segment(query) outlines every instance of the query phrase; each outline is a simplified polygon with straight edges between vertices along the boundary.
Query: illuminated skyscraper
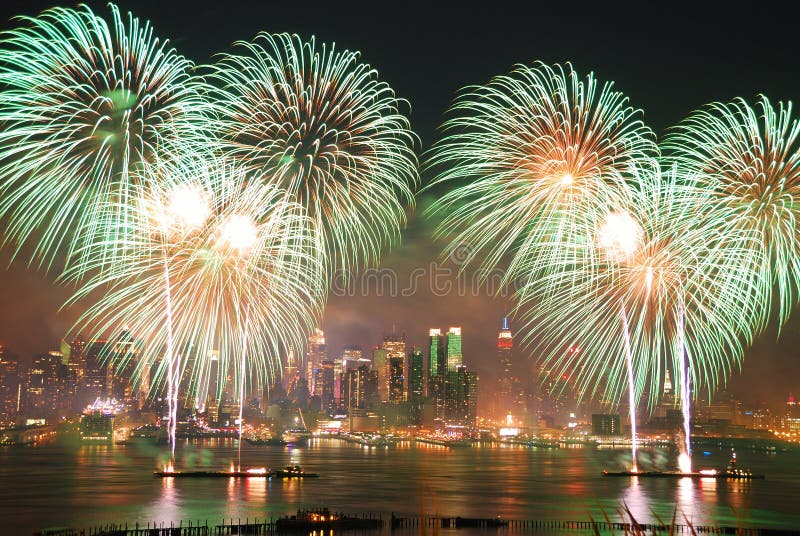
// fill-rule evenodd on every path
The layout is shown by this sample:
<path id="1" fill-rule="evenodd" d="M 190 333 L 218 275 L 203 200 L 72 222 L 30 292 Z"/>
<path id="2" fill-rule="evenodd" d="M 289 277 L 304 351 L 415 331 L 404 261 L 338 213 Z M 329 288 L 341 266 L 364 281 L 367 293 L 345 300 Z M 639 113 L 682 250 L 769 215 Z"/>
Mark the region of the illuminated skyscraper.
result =
<path id="1" fill-rule="evenodd" d="M 445 393 L 446 363 L 447 365 L 444 340 L 440 329 L 436 328 L 430 328 L 429 333 L 428 397 L 431 399 L 434 409 L 434 422 L 443 423 L 445 418 Z"/>
<path id="2" fill-rule="evenodd" d="M 379 378 L 386 383 L 387 400 L 394 402 L 398 402 L 404 400 L 405 396 L 404 388 L 406 361 L 406 349 L 405 336 L 394 334 L 384 336 L 382 347 L 386 355 L 386 360 L 385 369 L 383 373 L 376 363 L 374 367 L 379 374 Z"/>
<path id="3" fill-rule="evenodd" d="M 353 345 L 349 345 L 344 347 L 342 359 L 342 366 L 343 370 L 352 369 L 356 369 L 363 365 L 371 366 L 372 362 L 369 358 L 365 356 L 361 346 Z"/>
<path id="4" fill-rule="evenodd" d="M 386 350 L 376 346 L 373 350 L 373 369 L 377 375 L 378 387 L 377 385 L 379 400 L 384 401 L 388 400 L 389 394 L 389 377 L 388 373 L 389 369 L 389 364 Z"/>
<path id="5" fill-rule="evenodd" d="M 372 370 L 366 365 L 362 365 L 355 369 L 348 369 L 342 373 L 342 404 L 349 414 L 354 410 L 372 409 L 378 406 L 379 401 L 377 389 L 378 387 L 378 377 L 376 372 Z"/>
<path id="6" fill-rule="evenodd" d="M 506 412 L 510 410 L 514 404 L 515 382 L 512 366 L 513 337 L 508 325 L 508 319 L 504 317 L 501 330 L 498 335 L 497 344 L 497 352 L 500 369 L 498 406 L 494 416 L 501 419 Z"/>
<path id="7" fill-rule="evenodd" d="M 335 368 L 335 363 L 331 360 L 324 360 L 321 365 L 321 386 L 319 395 L 321 399 L 322 409 L 330 414 L 334 412 L 336 408 L 335 391 L 335 377 L 336 373 Z"/>
<path id="8" fill-rule="evenodd" d="M 32 362 L 27 371 L 25 393 L 25 416 L 35 418 L 49 418 L 57 413 L 59 394 L 59 367 L 62 367 L 62 354 L 58 351 L 52 351 L 45 354 L 40 354 L 34 357 Z"/>
<path id="9" fill-rule="evenodd" d="M 108 362 L 111 349 L 106 339 L 98 339 L 87 342 L 85 355 L 86 357 L 86 372 L 84 378 L 84 392 L 81 406 L 85 406 L 91 403 L 97 398 L 105 398 L 110 396 L 108 381 Z"/>
<path id="10" fill-rule="evenodd" d="M 456 371 L 458 367 L 462 365 L 463 356 L 462 355 L 462 350 L 461 327 L 450 327 L 447 339 L 447 367 L 448 371 Z"/>
<path id="11" fill-rule="evenodd" d="M 467 370 L 466 366 L 460 365 L 454 370 L 448 371 L 445 390 L 446 396 L 446 419 L 448 424 L 475 427 L 477 414 L 477 388 L 478 378 L 475 373 Z"/>
<path id="12" fill-rule="evenodd" d="M 310 383 L 309 388 L 311 395 L 321 395 L 321 384 L 318 388 L 315 381 L 318 376 L 322 366 L 322 362 L 327 359 L 327 349 L 323 330 L 316 329 L 314 334 L 309 337 L 308 346 L 308 350 L 306 355 L 307 373 L 307 377 Z"/>
<path id="13" fill-rule="evenodd" d="M 422 414 L 422 408 L 425 392 L 424 387 L 425 383 L 424 378 L 424 360 L 422 350 L 415 346 L 410 355 L 409 362 L 408 400 L 410 404 L 411 417 L 412 423 L 421 424 Z"/>
<path id="14" fill-rule="evenodd" d="M 19 361 L 16 357 L 8 354 L 2 346 L 0 346 L 0 427 L 10 426 L 15 424 L 20 411 L 21 401 L 21 374 Z"/>
<path id="15" fill-rule="evenodd" d="M 284 367 L 283 368 L 282 375 L 284 389 L 288 392 L 291 384 L 295 379 L 300 370 L 296 353 L 294 347 L 290 346 L 287 353 Z"/>
<path id="16" fill-rule="evenodd" d="M 389 402 L 395 404 L 399 404 L 405 401 L 405 392 L 404 387 L 405 383 L 404 370 L 404 357 L 393 356 L 388 358 L 389 364 Z"/>

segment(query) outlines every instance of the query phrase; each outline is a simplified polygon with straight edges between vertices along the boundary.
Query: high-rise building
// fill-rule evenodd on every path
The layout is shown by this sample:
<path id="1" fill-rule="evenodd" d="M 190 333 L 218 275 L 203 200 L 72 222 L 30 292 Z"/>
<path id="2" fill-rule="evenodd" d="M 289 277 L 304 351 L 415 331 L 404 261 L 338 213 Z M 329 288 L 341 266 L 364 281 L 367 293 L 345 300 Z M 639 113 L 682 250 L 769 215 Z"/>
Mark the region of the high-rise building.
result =
<path id="1" fill-rule="evenodd" d="M 25 416 L 35 418 L 49 418 L 57 413 L 59 397 L 59 367 L 63 366 L 61 362 L 62 354 L 56 350 L 47 353 L 34 356 L 26 375 L 25 398 Z"/>
<path id="2" fill-rule="evenodd" d="M 309 386 L 309 390 L 312 395 L 321 395 L 321 384 L 319 387 L 319 392 L 315 381 L 317 374 L 316 370 L 321 370 L 322 362 L 327 359 L 327 350 L 324 333 L 321 329 L 316 329 L 314 334 L 309 337 L 308 344 L 308 348 L 306 356 L 307 377 L 311 383 Z"/>
<path id="3" fill-rule="evenodd" d="M 514 372 L 512 369 L 512 364 L 511 356 L 514 346 L 514 339 L 508 326 L 508 318 L 503 318 L 503 326 L 500 332 L 497 336 L 497 358 L 500 363 L 500 396 L 503 412 L 507 411 L 511 406 L 514 389 Z"/>
<path id="4" fill-rule="evenodd" d="M 404 357 L 392 356 L 388 358 L 389 364 L 389 402 L 393 404 L 399 404 L 405 401 L 405 392 L 404 387 L 405 383 L 404 370 L 405 361 Z"/>
<path id="5" fill-rule="evenodd" d="M 592 434 L 599 436 L 617 436 L 622 434 L 620 423 L 620 414 L 592 414 Z"/>
<path id="6" fill-rule="evenodd" d="M 290 385 L 299 371 L 299 365 L 296 353 L 294 347 L 290 346 L 288 349 L 285 362 L 283 369 L 283 375 L 282 377 L 284 390 L 288 391 Z"/>
<path id="7" fill-rule="evenodd" d="M 19 361 L 15 356 L 11 355 L 0 345 L 0 428 L 12 426 L 16 423 L 21 407 L 21 373 Z"/>
<path id="8" fill-rule="evenodd" d="M 444 422 L 445 416 L 445 397 L 444 390 L 446 374 L 446 357 L 444 339 L 440 328 L 431 328 L 429 331 L 429 340 L 428 383 L 427 387 L 428 391 L 428 396 L 432 403 L 433 407 L 434 421 L 440 423 Z"/>
<path id="9" fill-rule="evenodd" d="M 378 385 L 378 393 L 379 399 L 383 401 L 388 400 L 389 394 L 389 365 L 387 353 L 383 348 L 375 347 L 373 350 L 373 369 L 377 375 Z"/>
<path id="10" fill-rule="evenodd" d="M 324 360 L 321 365 L 321 384 L 320 393 L 322 409 L 332 415 L 336 409 L 335 390 L 335 363 L 331 360 Z"/>
<path id="11" fill-rule="evenodd" d="M 447 341 L 447 371 L 455 371 L 458 367 L 462 365 L 463 358 L 462 354 L 462 350 L 461 327 L 450 327 L 448 332 Z"/>
<path id="12" fill-rule="evenodd" d="M 410 405 L 411 416 L 412 423 L 421 424 L 424 397 L 425 393 L 424 368 L 424 361 L 422 349 L 414 347 L 409 358 L 409 381 L 408 398 Z"/>
<path id="13" fill-rule="evenodd" d="M 137 374 L 138 359 L 140 354 L 140 343 L 136 341 L 127 327 L 123 327 L 118 337 L 113 342 L 108 370 L 109 375 L 108 382 L 109 396 L 118 400 L 132 403 L 136 397 L 136 390 L 134 385 Z"/>
<path id="14" fill-rule="evenodd" d="M 108 388 L 108 363 L 111 347 L 106 339 L 96 339 L 88 342 L 86 346 L 86 370 L 84 378 L 84 393 L 82 397 L 81 405 L 86 406 L 98 398 L 107 398 L 110 394 Z"/>
<path id="15" fill-rule="evenodd" d="M 355 369 L 349 369 L 342 373 L 342 403 L 349 415 L 354 410 L 374 409 L 379 404 L 378 391 L 378 377 L 376 372 L 372 370 L 366 365 L 362 365 Z"/>
<path id="16" fill-rule="evenodd" d="M 371 366 L 372 362 L 369 358 L 365 357 L 361 346 L 353 345 L 349 345 L 344 347 L 342 359 L 342 370 L 355 369 L 363 365 Z"/>
<path id="17" fill-rule="evenodd" d="M 478 379 L 475 373 L 467 370 L 466 366 L 460 365 L 454 370 L 448 371 L 445 384 L 446 406 L 446 419 L 448 424 L 467 426 L 475 426 L 477 417 L 477 387 Z"/>

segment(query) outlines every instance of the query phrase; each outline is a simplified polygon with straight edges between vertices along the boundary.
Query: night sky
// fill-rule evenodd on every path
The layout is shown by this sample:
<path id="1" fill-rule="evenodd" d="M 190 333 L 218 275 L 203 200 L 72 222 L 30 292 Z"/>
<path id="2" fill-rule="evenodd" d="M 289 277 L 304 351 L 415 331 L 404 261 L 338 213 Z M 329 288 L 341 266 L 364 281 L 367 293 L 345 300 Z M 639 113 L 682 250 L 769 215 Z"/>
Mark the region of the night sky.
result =
<path id="1" fill-rule="evenodd" d="M 593 70 L 600 80 L 611 80 L 630 97 L 632 105 L 644 109 L 644 121 L 660 134 L 695 108 L 712 101 L 765 94 L 775 101 L 800 99 L 799 46 L 796 35 L 796 19 L 786 9 L 758 1 L 749 11 L 737 11 L 730 2 L 713 6 L 640 3 L 629 7 L 598 1 L 587 7 L 574 2 L 525 2 L 525 8 L 493 1 L 476 10 L 467 2 L 446 5 L 375 2 L 361 5 L 338 1 L 316 4 L 303 1 L 249 2 L 196 0 L 120 2 L 120 8 L 152 21 L 159 36 L 168 38 L 180 52 L 199 63 L 210 62 L 215 53 L 227 50 L 232 41 L 251 38 L 259 31 L 295 33 L 357 50 L 410 105 L 412 126 L 421 138 L 423 152 L 436 138 L 436 129 L 456 91 L 465 85 L 484 83 L 494 75 L 506 73 L 516 63 L 571 61 L 581 74 Z M 425 344 L 428 328 L 461 325 L 464 331 L 464 359 L 487 382 L 494 378 L 494 342 L 502 316 L 509 307 L 507 300 L 486 296 L 434 296 L 424 278 L 422 288 L 409 297 L 376 296 L 374 290 L 365 296 L 332 296 L 322 322 L 332 355 L 339 355 L 344 344 L 376 345 L 394 323 L 411 344 Z M 8 253 L 0 253 L 0 262 L 9 269 L 0 275 L 0 344 L 24 357 L 55 347 L 78 311 L 56 312 L 69 292 L 19 263 L 10 263 Z M 742 373 L 733 375 L 731 390 L 745 401 L 779 402 L 791 390 L 800 391 L 800 319 L 796 313 L 779 338 L 773 329 L 746 352 Z M 400 288 L 405 288 L 414 270 L 438 261 L 443 268 L 455 268 L 451 260 L 438 258 L 441 245 L 431 242 L 431 224 L 419 215 L 431 199 L 420 196 L 401 245 L 384 256 L 380 268 L 396 270 Z M 5 1 L 0 9 L 3 29 L 15 25 L 7 20 L 15 14 L 34 14 L 56 3 L 30 1 Z M 88 2 L 98 13 L 107 14 L 104 2 Z"/>

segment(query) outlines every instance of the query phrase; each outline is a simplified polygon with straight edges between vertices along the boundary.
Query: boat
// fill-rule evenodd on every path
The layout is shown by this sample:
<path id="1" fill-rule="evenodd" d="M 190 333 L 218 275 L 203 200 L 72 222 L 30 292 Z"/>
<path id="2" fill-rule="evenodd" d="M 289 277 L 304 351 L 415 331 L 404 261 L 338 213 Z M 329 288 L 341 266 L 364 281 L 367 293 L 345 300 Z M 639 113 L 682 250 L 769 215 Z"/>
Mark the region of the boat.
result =
<path id="1" fill-rule="evenodd" d="M 298 465 L 288 465 L 282 470 L 278 470 L 273 472 L 270 476 L 277 478 L 315 478 L 319 476 L 318 474 L 314 473 L 307 473 Z"/>
<path id="2" fill-rule="evenodd" d="M 270 478 L 273 474 L 268 468 L 250 468 L 243 470 L 232 469 L 225 471 L 176 471 L 170 468 L 166 468 L 163 470 L 154 472 L 154 477 L 161 478 Z"/>
<path id="3" fill-rule="evenodd" d="M 316 478 L 320 476 L 315 473 L 307 473 L 298 465 L 288 465 L 284 469 L 273 471 L 264 467 L 241 469 L 236 469 L 232 467 L 228 470 L 222 471 L 208 471 L 204 470 L 194 471 L 176 471 L 170 466 L 166 467 L 162 470 L 154 471 L 153 475 L 157 478 L 274 478 L 279 479 L 302 478 Z"/>
<path id="4" fill-rule="evenodd" d="M 315 510 L 299 510 L 295 516 L 279 518 L 275 523 L 276 532 L 297 532 L 310 533 L 314 531 L 333 530 L 373 530 L 382 528 L 383 522 L 380 518 L 364 517 L 351 517 L 338 513 L 331 512 L 326 508 Z"/>
<path id="5" fill-rule="evenodd" d="M 272 437 L 270 438 L 245 438 L 245 441 L 249 444 L 257 446 L 285 446 L 289 444 L 281 438 L 277 437 Z"/>
<path id="6" fill-rule="evenodd" d="M 725 470 L 705 469 L 694 472 L 666 471 L 621 471 L 615 472 L 607 471 L 603 471 L 603 476 L 612 477 L 633 477 L 656 478 L 682 478 L 705 479 L 722 479 L 745 480 L 766 479 L 763 474 L 753 474 L 750 469 L 741 469 L 737 464 L 736 453 L 732 451 L 732 457 Z"/>

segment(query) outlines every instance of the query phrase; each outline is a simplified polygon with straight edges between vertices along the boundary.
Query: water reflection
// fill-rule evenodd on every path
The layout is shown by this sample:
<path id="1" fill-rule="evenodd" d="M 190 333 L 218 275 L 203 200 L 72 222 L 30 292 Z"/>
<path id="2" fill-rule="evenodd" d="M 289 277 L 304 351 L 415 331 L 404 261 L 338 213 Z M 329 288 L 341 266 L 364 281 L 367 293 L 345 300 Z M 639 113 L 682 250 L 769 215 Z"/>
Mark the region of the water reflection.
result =
<path id="1" fill-rule="evenodd" d="M 153 520 L 172 520 L 181 514 L 181 506 L 180 493 L 176 486 L 176 478 L 161 478 L 161 495 L 152 501 L 148 510 Z"/>
<path id="2" fill-rule="evenodd" d="M 618 453 L 591 449 L 469 448 L 454 449 L 421 443 L 401 448 L 364 449 L 332 438 L 297 448 L 242 446 L 242 466 L 279 468 L 295 463 L 321 476 L 310 480 L 222 479 L 153 479 L 160 449 L 156 445 L 71 448 L 0 449 L 0 514 L 16 523 L 6 532 L 26 533 L 52 526 L 90 527 L 105 523 L 157 521 L 176 524 L 181 520 L 251 519 L 290 514 L 305 506 L 326 505 L 339 511 L 417 514 L 524 519 L 588 520 L 589 514 L 600 519 L 599 507 L 614 518 L 623 501 L 640 522 L 651 522 L 656 515 L 668 521 L 676 509 L 698 524 L 736 526 L 739 514 L 747 523 L 780 528 L 800 527 L 800 453 L 782 453 L 776 456 L 739 454 L 754 471 L 767 474 L 769 481 L 739 481 L 601 478 L 601 470 L 613 466 Z M 186 461 L 212 470 L 227 469 L 234 441 L 184 443 L 178 453 L 179 469 Z"/>

